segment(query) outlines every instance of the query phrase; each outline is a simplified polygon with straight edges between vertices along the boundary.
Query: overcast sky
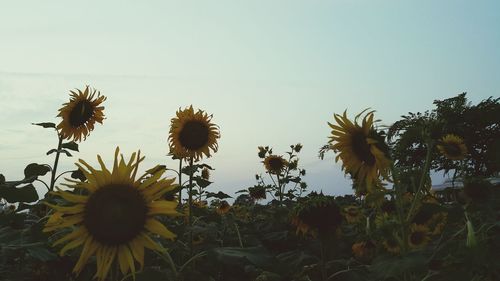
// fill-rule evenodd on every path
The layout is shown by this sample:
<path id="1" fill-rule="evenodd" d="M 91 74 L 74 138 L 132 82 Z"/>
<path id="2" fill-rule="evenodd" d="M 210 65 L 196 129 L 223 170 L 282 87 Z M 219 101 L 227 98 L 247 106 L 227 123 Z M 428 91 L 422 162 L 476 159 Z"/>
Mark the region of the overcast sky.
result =
<path id="1" fill-rule="evenodd" d="M 347 109 L 351 116 L 368 107 L 375 109 L 383 124 L 389 125 L 403 114 L 431 109 L 433 100 L 448 98 L 465 91 L 474 104 L 490 96 L 498 97 L 500 88 L 500 1 L 372 1 L 290 1 L 123 1 L 21 1 L 3 1 L 0 5 L 0 171 L 9 180 L 21 179 L 24 166 L 32 162 L 53 164 L 53 157 L 44 153 L 58 144 L 54 131 L 29 125 L 33 122 L 58 122 L 57 111 L 69 97 L 69 90 L 91 85 L 107 96 L 104 125 L 96 127 L 74 158 L 61 158 L 61 170 L 72 169 L 78 157 L 97 165 L 96 153 L 111 163 L 114 149 L 118 144 L 126 155 L 140 148 L 146 157 L 141 171 L 161 163 L 173 168 L 178 165 L 167 157 L 167 139 L 170 121 L 178 108 L 192 105 L 214 115 L 213 122 L 221 127 L 220 151 L 205 162 L 214 166 L 212 191 L 220 190 L 230 193 L 255 184 L 254 174 L 265 171 L 257 155 L 257 146 L 270 145 L 276 153 L 284 153 L 291 144 L 300 142 L 305 146 L 300 154 L 301 163 L 308 173 L 306 179 L 312 189 L 332 194 L 351 193 L 350 183 L 340 170 L 340 163 L 334 163 L 332 153 L 323 162 L 317 158 L 318 149 L 327 142 L 330 130 L 327 124 L 335 113 L 340 113 Z"/>

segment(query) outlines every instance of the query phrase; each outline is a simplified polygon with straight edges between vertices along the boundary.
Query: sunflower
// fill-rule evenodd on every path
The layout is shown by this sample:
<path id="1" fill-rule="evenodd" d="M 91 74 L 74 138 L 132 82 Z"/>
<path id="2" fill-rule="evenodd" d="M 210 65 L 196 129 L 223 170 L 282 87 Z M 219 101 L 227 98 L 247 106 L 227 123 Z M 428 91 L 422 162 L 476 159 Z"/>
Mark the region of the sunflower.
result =
<path id="1" fill-rule="evenodd" d="M 448 134 L 442 138 L 437 146 L 438 150 L 447 158 L 451 160 L 460 160 L 464 159 L 467 153 L 467 149 L 462 138 L 458 136 L 452 134 Z"/>
<path id="2" fill-rule="evenodd" d="M 175 117 L 171 119 L 171 125 L 168 138 L 170 147 L 171 154 L 178 158 L 191 158 L 196 161 L 200 160 L 203 156 L 210 157 L 212 151 L 217 153 L 218 147 L 217 139 L 220 139 L 220 133 L 217 125 L 211 123 L 212 116 L 201 110 L 195 112 L 192 106 L 183 110 L 178 110 Z"/>
<path id="3" fill-rule="evenodd" d="M 447 220 L 448 214 L 444 212 L 440 212 L 435 214 L 425 223 L 432 235 L 437 235 L 441 234 L 447 222 Z"/>
<path id="4" fill-rule="evenodd" d="M 266 198 L 266 189 L 264 186 L 256 185 L 256 186 L 248 188 L 248 192 L 251 198 L 255 200 L 267 199 Z"/>
<path id="5" fill-rule="evenodd" d="M 408 242 L 411 248 L 420 248 L 424 246 L 428 243 L 430 239 L 429 234 L 429 229 L 428 227 L 424 225 L 412 224 L 410 227 L 410 232 L 408 236 Z"/>
<path id="6" fill-rule="evenodd" d="M 135 259 L 142 269 L 144 265 L 144 247 L 163 252 L 163 248 L 150 237 L 149 233 L 156 234 L 168 239 L 173 239 L 177 236 L 167 229 L 164 225 L 154 218 L 155 215 L 166 215 L 175 216 L 179 215 L 176 211 L 177 202 L 162 200 L 162 196 L 167 192 L 175 188 L 174 179 L 160 179 L 165 170 L 160 170 L 148 177 L 147 173 L 135 180 L 139 163 L 145 159 L 139 153 L 133 153 L 127 164 L 122 156 L 118 161 L 119 148 L 115 150 L 114 163 L 112 171 L 108 170 L 100 156 L 97 156 L 101 170 L 93 168 L 82 159 L 76 164 L 87 178 L 86 182 L 67 179 L 70 183 L 64 185 L 79 192 L 64 191 L 59 189 L 51 194 L 61 197 L 72 204 L 67 207 L 45 203 L 56 211 L 48 219 L 43 232 L 49 232 L 67 228 L 71 228 L 70 233 L 55 241 L 54 246 L 66 243 L 60 252 L 61 257 L 69 250 L 83 245 L 80 256 L 73 270 L 76 274 L 80 273 L 86 263 L 92 255 L 96 255 L 97 271 L 94 277 L 101 281 L 105 279 L 115 259 L 117 260 L 120 270 L 124 276 L 129 270 L 135 274 Z"/>
<path id="7" fill-rule="evenodd" d="M 342 222 L 342 215 L 339 207 L 332 196 L 326 196 L 322 194 L 307 198 L 304 202 L 298 204 L 292 212 L 292 224 L 297 227 L 297 233 L 302 232 L 304 235 L 309 233 L 315 236 L 319 235 L 324 235 L 328 233 L 335 233 L 338 229 Z"/>
<path id="8" fill-rule="evenodd" d="M 344 213 L 343 211 L 344 216 L 348 223 L 353 224 L 351 223 L 356 223 L 360 221 L 362 219 L 363 215 L 359 207 L 355 206 L 349 206 L 343 209 Z"/>
<path id="9" fill-rule="evenodd" d="M 383 241 L 385 242 L 382 243 L 385 249 L 390 253 L 394 254 L 398 254 L 401 252 L 401 248 L 399 243 L 397 239 L 394 237 L 390 237 L 387 239 Z"/>
<path id="10" fill-rule="evenodd" d="M 209 169 L 205 167 L 205 169 L 204 167 L 201 171 L 201 178 L 208 181 L 210 178 L 210 173 Z"/>
<path id="11" fill-rule="evenodd" d="M 373 126 L 373 111 L 366 114 L 362 121 L 361 125 L 356 121 L 363 112 L 356 116 L 354 123 L 348 119 L 345 110 L 343 115 L 335 114 L 334 117 L 338 125 L 328 123 L 332 129 L 329 143 L 332 149 L 339 153 L 336 157 L 336 162 L 340 159 L 343 161 L 342 168 L 347 173 L 351 174 L 357 183 L 365 186 L 369 193 L 381 175 L 385 179 L 389 178 L 390 159 L 388 157 L 388 147 L 384 140 L 384 136 L 376 131 Z"/>
<path id="12" fill-rule="evenodd" d="M 270 155 L 265 158 L 263 162 L 266 169 L 269 173 L 274 174 L 281 174 L 281 173 L 285 168 L 288 164 L 286 160 L 281 156 L 275 155 Z"/>
<path id="13" fill-rule="evenodd" d="M 57 129 L 60 130 L 60 134 L 63 139 L 78 141 L 85 140 L 86 138 L 94 128 L 95 123 L 97 122 L 102 124 L 104 117 L 104 106 L 100 105 L 107 99 L 95 90 L 87 86 L 83 92 L 77 88 L 76 91 L 70 91 L 71 93 L 70 101 L 63 104 L 63 107 L 59 109 L 59 113 L 57 116 L 62 118 L 62 121 L 57 125 Z"/>
<path id="14" fill-rule="evenodd" d="M 372 259 L 374 257 L 376 248 L 375 244 L 372 241 L 368 240 L 366 241 L 358 242 L 352 245 L 352 251 L 355 257 L 362 260 L 366 260 L 368 261 Z"/>
<path id="15" fill-rule="evenodd" d="M 231 207 L 229 203 L 225 200 L 222 200 L 216 210 L 217 213 L 221 215 L 225 214 L 229 211 Z"/>

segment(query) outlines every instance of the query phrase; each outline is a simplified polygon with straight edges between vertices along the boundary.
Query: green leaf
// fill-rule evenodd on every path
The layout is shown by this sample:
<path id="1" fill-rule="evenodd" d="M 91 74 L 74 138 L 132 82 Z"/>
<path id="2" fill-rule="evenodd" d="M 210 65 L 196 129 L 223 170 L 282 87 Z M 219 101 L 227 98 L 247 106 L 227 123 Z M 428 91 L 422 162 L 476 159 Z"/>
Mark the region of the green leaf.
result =
<path id="1" fill-rule="evenodd" d="M 60 153 L 64 153 L 69 157 L 73 156 L 67 151 L 68 150 L 62 149 L 60 150 L 59 151 Z M 58 151 L 57 149 L 53 149 L 49 150 L 46 154 L 49 155 L 53 153 Z"/>
<path id="2" fill-rule="evenodd" d="M 57 255 L 51 252 L 47 249 L 43 247 L 37 246 L 33 247 L 29 247 L 27 250 L 28 254 L 32 257 L 40 261 L 46 262 L 49 261 L 57 259 Z"/>
<path id="3" fill-rule="evenodd" d="M 218 193 L 208 192 L 207 193 L 207 198 L 216 198 L 220 199 L 233 198 L 227 194 L 220 191 Z"/>
<path id="4" fill-rule="evenodd" d="M 78 144 L 76 142 L 72 141 L 70 142 L 64 143 L 60 146 L 63 148 L 64 148 L 74 151 L 79 151 Z"/>
<path id="5" fill-rule="evenodd" d="M 135 281 L 156 281 L 175 280 L 173 279 L 167 278 L 169 277 L 166 273 L 156 270 L 150 268 L 146 268 L 145 270 L 136 274 L 135 277 Z M 130 281 L 134 280 L 134 278 L 132 277 L 128 277 L 128 278 L 124 280 L 129 281 Z"/>
<path id="6" fill-rule="evenodd" d="M 398 279 L 396 280 L 401 280 L 401 278 L 404 273 L 417 272 L 423 272 L 426 268 L 427 262 L 425 257 L 419 252 L 413 252 L 401 257 L 385 256 L 380 256 L 375 259 L 372 264 L 370 268 L 372 272 L 382 280 L 384 280 L 392 277 Z"/>
<path id="7" fill-rule="evenodd" d="M 263 268 L 268 268 L 272 266 L 275 260 L 273 256 L 263 247 L 259 246 L 259 247 L 242 248 L 232 247 L 228 247 L 216 248 L 212 249 L 209 253 L 215 261 L 221 263 L 225 265 L 237 265 L 242 266 L 246 265 L 250 263 L 256 266 Z"/>
<path id="8" fill-rule="evenodd" d="M 11 203 L 22 202 L 36 202 L 39 198 L 38 194 L 36 190 L 32 184 L 29 184 L 19 188 L 12 186 L 6 185 L 0 186 L 0 198 L 4 198 L 7 202 Z"/>
<path id="9" fill-rule="evenodd" d="M 33 176 L 42 176 L 46 174 L 51 170 L 49 166 L 45 164 L 41 165 L 36 163 L 30 163 L 32 164 L 27 165 L 24 171 L 25 178 L 29 178 Z"/>
<path id="10" fill-rule="evenodd" d="M 83 182 L 87 179 L 86 178 L 83 172 L 79 169 L 75 170 L 71 173 L 71 178 L 76 179 L 78 179 Z"/>
<path id="11" fill-rule="evenodd" d="M 44 128 L 56 128 L 56 125 L 54 123 L 48 122 L 45 122 L 41 123 L 32 123 L 32 125 L 35 125 L 40 126 Z"/>
<path id="12" fill-rule="evenodd" d="M 64 149 L 61 149 L 60 152 L 65 153 L 68 157 L 72 157 L 72 154 L 68 151 Z"/>
<path id="13" fill-rule="evenodd" d="M 183 174 L 185 174 L 189 176 L 190 175 L 194 175 L 194 174 L 198 169 L 198 165 L 194 165 L 192 166 L 187 166 L 182 168 L 182 170 L 181 170 Z"/>
<path id="14" fill-rule="evenodd" d="M 199 186 L 202 188 L 204 188 L 211 184 L 213 182 L 211 182 L 200 177 L 195 177 L 194 179 L 198 185 Z"/>
<path id="15" fill-rule="evenodd" d="M 146 170 L 146 174 L 147 173 L 151 175 L 153 175 L 162 170 L 166 170 L 166 166 L 164 165 L 156 165 L 156 166 L 150 169 Z"/>
<path id="16" fill-rule="evenodd" d="M 303 251 L 294 250 L 294 251 L 285 252 L 278 255 L 277 254 L 277 259 L 282 263 L 287 265 L 291 268 L 299 268 L 305 265 L 316 263 L 318 260 L 318 258 L 312 255 L 308 254 Z"/>

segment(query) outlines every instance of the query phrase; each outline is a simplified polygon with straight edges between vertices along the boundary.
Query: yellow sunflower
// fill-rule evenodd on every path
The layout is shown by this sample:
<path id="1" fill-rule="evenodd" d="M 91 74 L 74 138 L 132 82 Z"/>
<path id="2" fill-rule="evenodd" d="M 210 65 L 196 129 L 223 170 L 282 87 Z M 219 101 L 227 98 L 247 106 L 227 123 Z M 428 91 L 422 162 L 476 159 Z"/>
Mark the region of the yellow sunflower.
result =
<path id="1" fill-rule="evenodd" d="M 210 173 L 209 169 L 205 167 L 205 169 L 204 167 L 201 171 L 201 178 L 207 180 L 211 179 L 210 178 Z"/>
<path id="2" fill-rule="evenodd" d="M 355 257 L 362 260 L 368 260 L 372 259 L 375 254 L 376 247 L 374 243 L 372 241 L 368 240 L 366 241 L 358 242 L 353 244 L 352 247 L 352 251 Z"/>
<path id="3" fill-rule="evenodd" d="M 429 229 L 428 227 L 424 225 L 412 224 L 410 227 L 410 232 L 408 236 L 408 242 L 410 247 L 413 248 L 420 248 L 426 245 L 430 240 L 429 233 Z"/>
<path id="4" fill-rule="evenodd" d="M 87 86 L 83 92 L 77 88 L 76 91 L 70 91 L 71 93 L 70 101 L 63 104 L 63 107 L 59 109 L 58 117 L 62 117 L 62 121 L 57 126 L 57 128 L 60 132 L 61 137 L 65 139 L 77 141 L 85 140 L 86 138 L 94 128 L 95 123 L 97 122 L 102 124 L 104 117 L 104 106 L 100 105 L 107 99 L 95 90 Z"/>
<path id="5" fill-rule="evenodd" d="M 231 205 L 225 200 L 222 200 L 216 210 L 217 213 L 221 215 L 225 214 L 231 209 Z"/>
<path id="6" fill-rule="evenodd" d="M 343 213 L 346 220 L 349 224 L 351 224 L 359 222 L 363 217 L 363 215 L 359 207 L 350 205 L 344 208 Z"/>
<path id="7" fill-rule="evenodd" d="M 397 239 L 393 237 L 389 237 L 388 239 L 384 240 L 384 242 L 382 243 L 384 247 L 389 253 L 396 254 L 396 255 L 400 253 L 401 252 L 401 248 L 399 243 Z"/>
<path id="8" fill-rule="evenodd" d="M 177 202 L 162 200 L 162 196 L 167 192 L 175 188 L 174 179 L 160 179 L 165 170 L 159 170 L 149 177 L 147 173 L 136 180 L 136 175 L 139 163 L 145 159 L 140 157 L 140 153 L 133 153 L 127 164 L 122 156 L 118 161 L 119 147 L 115 150 L 114 163 L 112 171 L 108 170 L 100 156 L 97 156 L 101 170 L 93 168 L 82 159 L 76 164 L 86 177 L 88 181 L 82 182 L 69 179 L 70 184 L 63 184 L 78 191 L 77 193 L 60 190 L 51 193 L 68 201 L 72 205 L 64 206 L 46 204 L 55 210 L 45 225 L 44 233 L 67 228 L 72 228 L 70 233 L 55 241 L 54 246 L 66 243 L 60 252 L 61 257 L 69 250 L 83 245 L 80 256 L 73 270 L 76 274 L 80 273 L 91 256 L 95 254 L 97 263 L 97 271 L 94 277 L 101 281 L 105 279 L 116 258 L 121 272 L 125 275 L 129 270 L 134 274 L 136 270 L 134 260 L 139 263 L 142 271 L 144 264 L 144 247 L 163 252 L 163 248 L 149 237 L 149 233 L 156 234 L 168 239 L 173 239 L 177 236 L 170 231 L 153 216 L 160 215 L 166 215 L 175 216 L 179 215 L 176 211 Z"/>
<path id="9" fill-rule="evenodd" d="M 204 154 L 207 158 L 211 156 L 211 151 L 217 152 L 218 148 L 217 138 L 218 140 L 220 137 L 220 133 L 217 125 L 211 123 L 212 116 L 201 110 L 195 112 L 192 106 L 183 110 L 178 110 L 175 117 L 171 119 L 171 125 L 168 138 L 170 147 L 171 154 L 178 158 L 191 158 L 196 161 L 200 160 Z"/>
<path id="10" fill-rule="evenodd" d="M 285 168 L 288 164 L 288 162 L 280 156 L 276 155 L 270 155 L 265 158 L 263 162 L 266 170 L 270 173 L 273 174 L 281 174 L 281 173 Z"/>
<path id="11" fill-rule="evenodd" d="M 451 160 L 460 160 L 464 159 L 467 153 L 467 149 L 462 138 L 458 136 L 452 134 L 448 134 L 442 138 L 437 146 L 438 150 L 447 158 Z"/>
<path id="12" fill-rule="evenodd" d="M 341 159 L 343 163 L 342 168 L 347 173 L 351 174 L 357 183 L 365 186 L 369 193 L 381 175 L 385 179 L 389 179 L 389 174 L 390 160 L 388 157 L 388 148 L 383 136 L 374 129 L 374 116 L 373 111 L 366 114 L 362 121 L 361 125 L 356 121 L 363 112 L 356 116 L 354 123 L 348 119 L 345 110 L 343 115 L 335 114 L 334 117 L 338 124 L 337 125 L 328 123 L 332 129 L 329 143 L 334 151 L 339 152 L 335 160 Z"/>

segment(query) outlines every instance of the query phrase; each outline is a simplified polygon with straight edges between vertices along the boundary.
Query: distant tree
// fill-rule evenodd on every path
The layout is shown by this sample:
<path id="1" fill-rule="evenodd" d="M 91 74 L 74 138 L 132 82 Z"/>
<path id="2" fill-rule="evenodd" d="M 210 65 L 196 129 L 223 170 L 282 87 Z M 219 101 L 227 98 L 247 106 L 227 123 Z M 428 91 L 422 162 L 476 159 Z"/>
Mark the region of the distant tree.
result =
<path id="1" fill-rule="evenodd" d="M 388 138 L 392 153 L 392 157 L 396 164 L 402 172 L 413 173 L 421 168 L 425 160 L 427 148 L 427 140 L 431 139 L 437 142 L 444 136 L 448 134 L 453 134 L 463 138 L 468 151 L 466 159 L 458 161 L 450 160 L 441 155 L 437 149 L 433 149 L 431 166 L 434 171 L 443 171 L 447 174 L 451 171 L 461 170 L 464 176 L 491 176 L 499 173 L 500 145 L 500 98 L 488 98 L 475 105 L 467 101 L 466 92 L 451 98 L 434 101 L 435 109 L 421 113 L 409 113 L 389 127 Z"/>

